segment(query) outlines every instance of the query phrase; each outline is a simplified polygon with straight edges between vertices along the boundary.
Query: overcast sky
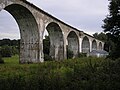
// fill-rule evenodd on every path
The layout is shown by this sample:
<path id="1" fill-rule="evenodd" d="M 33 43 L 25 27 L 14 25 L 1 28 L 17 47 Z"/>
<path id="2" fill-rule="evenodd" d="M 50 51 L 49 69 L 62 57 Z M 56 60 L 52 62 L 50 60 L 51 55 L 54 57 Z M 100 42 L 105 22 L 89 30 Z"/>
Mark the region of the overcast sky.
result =
<path id="1" fill-rule="evenodd" d="M 103 25 L 102 19 L 103 20 L 108 13 L 108 0 L 27 0 L 30 2 L 52 15 L 63 21 L 68 24 L 85 32 L 92 35 L 93 33 L 97 32 L 101 32 L 104 30 L 100 27 Z M 13 17 L 7 12 L 3 10 L 0 13 L 0 39 L 3 38 L 7 38 L 16 39 L 20 38 L 18 25 L 17 24 Z"/>

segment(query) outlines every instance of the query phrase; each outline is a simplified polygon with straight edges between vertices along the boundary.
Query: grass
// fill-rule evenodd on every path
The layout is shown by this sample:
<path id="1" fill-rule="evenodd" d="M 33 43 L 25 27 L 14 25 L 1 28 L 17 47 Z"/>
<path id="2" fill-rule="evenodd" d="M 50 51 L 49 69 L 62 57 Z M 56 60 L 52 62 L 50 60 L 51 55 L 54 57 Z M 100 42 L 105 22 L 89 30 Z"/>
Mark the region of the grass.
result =
<path id="1" fill-rule="evenodd" d="M 66 67 L 70 68 L 74 68 L 75 65 L 79 65 L 81 67 L 85 67 L 88 63 L 92 64 L 93 67 L 95 64 L 100 64 L 98 63 L 102 62 L 103 59 L 97 58 L 87 58 L 73 59 L 75 60 L 71 59 L 58 62 L 54 61 L 50 61 L 42 63 L 36 64 L 19 64 L 19 57 L 20 56 L 16 55 L 8 58 L 3 58 L 5 63 L 0 65 L 0 74 L 5 73 L 3 74 L 7 73 L 6 74 L 10 73 L 8 74 L 17 73 L 15 72 L 20 73 L 28 73 L 33 72 L 39 69 L 44 71 L 47 70 L 52 71 L 53 69 L 53 71 L 62 68 L 60 67 L 64 68 L 62 67 L 68 68 Z"/>
<path id="2" fill-rule="evenodd" d="M 19 55 L 16 55 L 8 58 L 7 56 L 7 58 L 3 58 L 6 65 L 7 64 L 19 64 Z"/>
<path id="3" fill-rule="evenodd" d="M 0 78 L 4 78 L 9 76 L 10 78 L 10 76 L 21 75 L 26 76 L 30 74 L 32 73 L 30 72 L 36 71 L 36 69 L 38 66 L 38 64 L 19 64 L 19 57 L 20 56 L 16 55 L 8 58 L 3 58 L 4 62 L 4 64 L 0 64 Z"/>
<path id="4" fill-rule="evenodd" d="M 4 58 L 5 64 L 0 64 L 0 90 L 27 90 L 28 88 L 31 90 L 119 90 L 120 78 L 119 79 L 120 73 L 120 60 L 116 61 L 106 60 L 103 58 L 94 58 L 96 57 L 82 58 L 65 60 L 58 62 L 54 61 L 50 61 L 42 63 L 36 64 L 19 64 L 19 56 L 16 55 L 10 58 Z"/>
<path id="5" fill-rule="evenodd" d="M 104 60 L 100 58 L 87 58 L 73 59 L 75 60 L 71 59 L 58 62 L 54 61 L 50 61 L 42 63 L 36 64 L 19 64 L 19 57 L 20 56 L 16 55 L 14 56 L 13 56 L 9 58 L 3 58 L 5 63 L 6 64 L 1 64 L 0 67 L 0 76 L 4 77 L 5 76 L 9 74 L 9 75 L 13 75 L 17 74 L 21 75 L 21 74 L 26 76 L 27 75 L 31 74 L 32 71 L 32 74 L 36 74 L 36 72 L 42 73 L 44 72 L 48 73 L 53 71 L 62 70 L 64 68 L 68 68 L 68 69 L 70 68 L 71 70 L 74 69 L 75 66 L 79 66 L 79 68 L 85 67 L 89 65 L 89 66 L 94 67 L 94 66 L 99 64 Z"/>

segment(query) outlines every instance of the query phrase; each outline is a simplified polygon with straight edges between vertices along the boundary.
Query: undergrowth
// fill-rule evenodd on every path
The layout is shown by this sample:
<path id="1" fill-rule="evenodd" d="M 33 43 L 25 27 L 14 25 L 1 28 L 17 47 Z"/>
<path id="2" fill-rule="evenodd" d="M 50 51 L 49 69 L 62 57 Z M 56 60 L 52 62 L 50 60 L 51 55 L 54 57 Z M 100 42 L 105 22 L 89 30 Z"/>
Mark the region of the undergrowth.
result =
<path id="1" fill-rule="evenodd" d="M 36 64 L 19 64 L 18 58 L 20 58 L 17 56 L 15 56 L 11 58 L 4 58 L 5 64 L 1 64 L 0 67 L 0 90 L 119 90 L 120 88 L 119 83 L 120 85 L 120 59 L 114 61 L 102 58 L 98 58 L 92 57 L 86 58 L 72 59 L 60 61 L 61 62 L 52 61 Z"/>

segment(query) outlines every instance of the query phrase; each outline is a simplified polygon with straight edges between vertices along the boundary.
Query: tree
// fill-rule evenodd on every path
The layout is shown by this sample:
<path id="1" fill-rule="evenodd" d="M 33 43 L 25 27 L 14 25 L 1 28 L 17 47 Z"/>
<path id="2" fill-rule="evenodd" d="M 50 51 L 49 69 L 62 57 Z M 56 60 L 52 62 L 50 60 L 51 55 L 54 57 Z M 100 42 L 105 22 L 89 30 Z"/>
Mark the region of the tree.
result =
<path id="1" fill-rule="evenodd" d="M 2 39 L 4 40 L 0 40 L 0 46 L 5 46 L 6 45 L 10 46 L 11 44 L 11 40 L 9 39 Z"/>
<path id="2" fill-rule="evenodd" d="M 109 15 L 107 15 L 107 16 L 104 20 L 104 25 L 102 27 L 104 30 L 105 33 L 106 31 L 109 41 L 112 41 L 114 43 L 114 47 L 113 45 L 110 53 L 110 57 L 113 59 L 119 58 L 120 56 L 119 52 L 120 54 L 120 0 L 108 0 L 110 1 L 109 6 Z"/>
<path id="3" fill-rule="evenodd" d="M 101 32 L 102 33 L 94 33 L 93 35 L 95 38 L 105 42 L 107 41 L 107 35 L 105 33 Z"/>
<path id="4" fill-rule="evenodd" d="M 72 51 L 68 48 L 68 44 L 66 47 L 67 53 L 67 59 L 72 59 L 74 55 L 73 51 Z"/>
<path id="5" fill-rule="evenodd" d="M 108 40 L 108 36 L 103 32 L 100 33 L 94 33 L 93 36 L 97 39 L 101 40 L 101 41 L 105 42 L 104 49 L 105 51 L 109 52 L 111 49 L 111 45 L 114 45 L 111 43 L 113 42 Z"/>
<path id="6" fill-rule="evenodd" d="M 45 36 L 45 39 L 43 41 L 43 50 L 44 54 L 48 54 L 49 56 L 50 48 L 50 41 L 49 36 Z"/>
<path id="7" fill-rule="evenodd" d="M 44 59 L 46 61 L 51 61 L 52 59 L 53 58 L 49 55 L 50 51 L 50 40 L 49 36 L 45 36 L 45 39 L 43 41 L 43 47 Z"/>
<path id="8" fill-rule="evenodd" d="M 11 47 L 6 45 L 6 46 L 1 47 L 0 49 L 0 53 L 2 57 L 11 57 L 12 55 L 12 51 Z"/>
<path id="9" fill-rule="evenodd" d="M 0 64 L 5 62 L 4 61 L 2 58 L 2 57 L 0 53 Z"/>

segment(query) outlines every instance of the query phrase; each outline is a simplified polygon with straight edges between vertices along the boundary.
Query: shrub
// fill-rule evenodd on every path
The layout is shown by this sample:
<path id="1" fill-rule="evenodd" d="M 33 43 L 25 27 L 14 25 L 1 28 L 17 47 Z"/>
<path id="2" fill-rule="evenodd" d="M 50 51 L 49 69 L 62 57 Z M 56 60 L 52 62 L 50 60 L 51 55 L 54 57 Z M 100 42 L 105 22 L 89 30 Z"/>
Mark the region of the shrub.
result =
<path id="1" fill-rule="evenodd" d="M 47 54 L 44 54 L 44 60 L 47 61 L 52 61 L 53 60 L 52 57 Z"/>
<path id="2" fill-rule="evenodd" d="M 85 53 L 79 53 L 78 56 L 79 58 L 83 57 L 87 57 L 87 54 Z"/>
<path id="3" fill-rule="evenodd" d="M 84 57 L 86 58 L 74 59 L 66 60 L 59 62 L 52 61 L 48 62 L 41 63 L 37 64 L 21 65 L 12 65 L 4 64 L 6 65 L 1 65 L 0 70 L 0 90 L 43 90 L 119 90 L 120 88 L 120 59 L 118 59 L 115 61 L 109 60 L 111 59 L 106 59 L 90 57 Z"/>
<path id="4" fill-rule="evenodd" d="M 11 50 L 12 55 L 19 54 L 19 50 L 18 47 L 12 46 L 11 49 L 12 47 L 12 52 Z"/>
<path id="5" fill-rule="evenodd" d="M 4 59 L 3 61 L 1 54 L 0 57 L 0 64 L 3 63 L 4 63 Z"/>
<path id="6" fill-rule="evenodd" d="M 10 46 L 3 46 L 2 48 L 1 46 L 0 52 L 2 57 L 11 57 L 12 55 L 12 50 Z"/>
<path id="7" fill-rule="evenodd" d="M 68 49 L 67 52 L 67 57 L 68 59 L 72 59 L 74 54 L 72 53 L 74 52 Z"/>

